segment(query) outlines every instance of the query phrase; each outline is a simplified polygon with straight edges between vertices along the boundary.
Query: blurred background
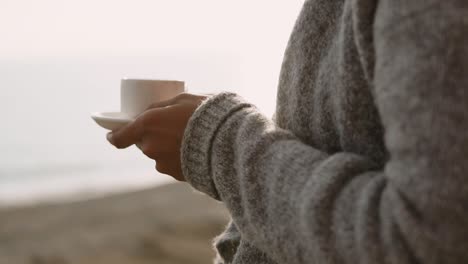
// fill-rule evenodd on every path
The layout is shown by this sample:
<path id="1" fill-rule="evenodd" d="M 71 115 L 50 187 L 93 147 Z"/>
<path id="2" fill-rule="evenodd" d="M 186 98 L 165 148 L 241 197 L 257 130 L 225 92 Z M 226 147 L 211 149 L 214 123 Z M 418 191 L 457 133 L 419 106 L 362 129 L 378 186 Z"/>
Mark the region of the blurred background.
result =
<path id="1" fill-rule="evenodd" d="M 227 217 L 222 205 L 194 192 L 187 186 L 173 183 L 170 178 L 154 171 L 154 162 L 148 159 L 134 147 L 124 150 L 116 150 L 107 143 L 104 131 L 90 119 L 90 112 L 119 110 L 119 87 L 121 77 L 184 80 L 189 92 L 200 93 L 231 91 L 238 93 L 257 105 L 266 115 L 271 116 L 274 112 L 277 81 L 283 54 L 290 33 L 303 1 L 295 1 L 145 0 L 0 0 L 0 119 L 2 123 L 0 137 L 0 263 L 156 263 L 209 263 L 214 256 L 209 243 L 225 224 Z"/>

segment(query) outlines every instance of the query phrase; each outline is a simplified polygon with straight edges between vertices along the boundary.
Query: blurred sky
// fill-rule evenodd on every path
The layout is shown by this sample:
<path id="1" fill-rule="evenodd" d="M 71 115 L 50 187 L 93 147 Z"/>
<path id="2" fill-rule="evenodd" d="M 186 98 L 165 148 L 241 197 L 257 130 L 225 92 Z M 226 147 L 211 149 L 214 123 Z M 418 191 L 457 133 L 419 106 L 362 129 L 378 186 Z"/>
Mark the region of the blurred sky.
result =
<path id="1" fill-rule="evenodd" d="M 235 87 L 221 83 L 212 85 L 204 83 L 193 92 L 213 92 L 228 89 L 243 95 L 271 115 L 274 109 L 277 82 L 283 55 L 290 33 L 303 2 L 299 0 L 278 1 L 256 0 L 252 1 L 244 0 L 229 1 L 223 0 L 43 0 L 0 0 L 0 61 L 21 60 L 28 62 L 39 59 L 44 60 L 71 58 L 138 57 L 147 58 L 160 56 L 171 57 L 175 60 L 189 59 L 210 63 L 223 61 L 227 65 L 240 71 L 233 73 L 236 77 Z M 162 78 L 166 76 L 121 76 L 128 77 Z M 204 78 L 208 79 L 217 72 L 205 72 Z M 193 88 L 192 82 L 187 85 Z"/>
<path id="2" fill-rule="evenodd" d="M 225 1 L 219 0 L 83 0 L 76 1 L 66 0 L 1 0 L 0 17 L 0 30 L 1 36 L 0 57 L 62 56 L 99 55 L 155 55 L 167 52 L 216 52 L 225 53 L 229 52 L 246 54 L 276 52 L 285 46 L 285 35 L 289 34 L 291 27 L 303 1 L 293 0 L 284 1 L 248 0 Z"/>

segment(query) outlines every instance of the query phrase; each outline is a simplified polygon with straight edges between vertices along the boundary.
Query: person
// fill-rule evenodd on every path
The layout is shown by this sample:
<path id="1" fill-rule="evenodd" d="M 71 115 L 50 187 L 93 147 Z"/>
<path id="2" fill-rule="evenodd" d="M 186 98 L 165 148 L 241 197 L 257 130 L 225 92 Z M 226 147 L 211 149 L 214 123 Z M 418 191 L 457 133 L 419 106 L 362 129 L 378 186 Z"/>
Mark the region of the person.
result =
<path id="1" fill-rule="evenodd" d="M 155 105 L 127 126 L 108 135 L 109 141 L 120 149 L 136 143 L 147 156 L 155 160 L 157 170 L 189 183 L 198 190 L 224 203 L 233 220 L 216 242 L 218 263 L 467 263 L 468 256 L 468 1 L 462 0 L 379 0 L 307 0 L 293 30 L 285 55 L 279 83 L 275 122 L 269 119 L 238 95 L 227 92 L 208 97 L 186 94 Z"/>

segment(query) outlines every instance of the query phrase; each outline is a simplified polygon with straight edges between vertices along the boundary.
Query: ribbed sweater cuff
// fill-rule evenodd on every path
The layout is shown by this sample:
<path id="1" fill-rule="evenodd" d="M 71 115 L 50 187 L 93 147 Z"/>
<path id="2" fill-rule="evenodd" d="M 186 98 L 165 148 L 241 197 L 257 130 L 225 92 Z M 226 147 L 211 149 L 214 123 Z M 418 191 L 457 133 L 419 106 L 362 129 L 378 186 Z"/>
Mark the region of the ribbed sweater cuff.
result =
<path id="1" fill-rule="evenodd" d="M 185 130 L 181 150 L 181 156 L 182 170 L 186 180 L 190 184 L 196 189 L 218 200 L 220 199 L 212 177 L 211 162 L 212 143 L 217 135 L 217 132 L 226 120 L 236 112 L 252 105 L 245 102 L 243 98 L 232 93 L 221 93 L 212 97 L 205 101 L 199 106 L 190 119 Z"/>

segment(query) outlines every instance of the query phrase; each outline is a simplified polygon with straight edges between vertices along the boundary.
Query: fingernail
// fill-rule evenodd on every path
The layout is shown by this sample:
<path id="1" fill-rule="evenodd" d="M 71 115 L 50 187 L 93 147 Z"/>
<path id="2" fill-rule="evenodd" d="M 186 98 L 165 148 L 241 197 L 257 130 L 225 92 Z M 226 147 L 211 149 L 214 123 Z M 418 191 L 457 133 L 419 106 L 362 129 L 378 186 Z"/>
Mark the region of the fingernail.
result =
<path id="1" fill-rule="evenodd" d="M 113 140 L 113 136 L 112 132 L 109 132 L 106 136 L 107 140 L 112 144 L 113 143 L 112 138 Z"/>

